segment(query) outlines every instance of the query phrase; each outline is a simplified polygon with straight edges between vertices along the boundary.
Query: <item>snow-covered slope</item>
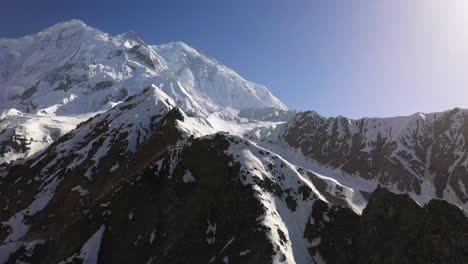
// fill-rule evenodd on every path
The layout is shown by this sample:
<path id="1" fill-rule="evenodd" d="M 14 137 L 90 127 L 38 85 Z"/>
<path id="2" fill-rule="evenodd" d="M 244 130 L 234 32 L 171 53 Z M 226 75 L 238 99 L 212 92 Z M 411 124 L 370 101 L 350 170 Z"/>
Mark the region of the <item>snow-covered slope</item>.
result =
<path id="1" fill-rule="evenodd" d="M 204 110 L 210 112 L 218 110 L 220 108 L 231 107 L 236 109 L 259 108 L 271 107 L 282 110 L 284 110 L 288 108 L 280 101 L 265 87 L 245 80 L 235 72 L 209 57 L 202 52 L 182 42 L 176 42 L 157 46 L 151 46 L 154 50 L 164 58 L 170 70 L 171 74 L 164 82 L 161 88 L 178 102 L 185 111 L 191 110 L 196 111 Z M 195 102 L 201 104 L 202 101 L 206 106 L 200 105 L 201 109 L 196 106 L 186 105 Z M 192 99 L 193 100 L 186 100 L 186 96 Z"/>
<path id="2" fill-rule="evenodd" d="M 356 253 L 348 247 L 359 247 L 359 241 L 350 241 L 348 237 L 355 237 L 356 219 L 365 206 L 368 193 L 343 185 L 337 180 L 296 165 L 283 157 L 244 138 L 223 133 L 201 136 L 199 119 L 189 117 L 176 107 L 174 101 L 159 88 L 151 86 L 121 104 L 83 123 L 42 152 L 24 161 L 18 161 L 3 169 L 0 184 L 0 192 L 9 199 L 0 201 L 0 215 L 1 227 L 0 264 L 8 261 L 30 263 L 85 262 L 90 259 L 103 263 L 129 262 L 152 263 L 156 260 L 165 263 L 323 263 L 334 258 L 332 241 L 347 249 L 339 255 L 358 254 L 368 255 L 364 249 Z M 441 207 L 438 212 L 447 212 L 459 216 L 463 214 L 454 207 Z M 448 228 L 454 232 L 463 227 L 449 221 Z M 466 245 L 462 240 L 454 249 L 445 249 L 448 253 Z M 440 223 L 437 213 L 430 222 Z M 418 243 L 411 236 L 408 243 Z M 386 231 L 379 221 L 373 222 Z M 402 210 L 403 215 L 413 210 Z M 395 221 L 386 221 L 393 227 Z M 348 231 L 342 225 L 353 227 Z M 382 239 L 377 234 L 372 239 Z M 364 230 L 374 234 L 371 228 Z"/>
<path id="3" fill-rule="evenodd" d="M 11 107 L 28 113 L 71 114 L 87 113 L 108 108 L 128 96 L 136 93 L 151 84 L 157 85 L 179 104 L 183 111 L 206 114 L 228 106 L 238 109 L 272 107 L 285 110 L 286 107 L 264 87 L 247 81 L 231 70 L 197 50 L 181 42 L 155 46 L 146 45 L 135 33 L 127 33 L 113 37 L 103 32 L 92 28 L 77 19 L 52 26 L 36 34 L 17 39 L 0 39 L 0 88 L 3 108 Z"/>
<path id="4" fill-rule="evenodd" d="M 97 113 L 93 113 L 73 116 L 61 116 L 35 115 L 21 112 L 14 109 L 9 109 L 0 114 L 0 163 L 27 157 L 43 149 L 68 132 L 76 127 L 80 123 L 86 120 Z"/>
<path id="5" fill-rule="evenodd" d="M 417 200 L 423 204 L 434 198 L 443 198 L 468 210 L 468 154 L 468 111 L 457 108 L 446 112 L 425 114 L 419 113 L 409 116 L 386 118 L 367 118 L 355 120 L 343 117 L 331 118 L 326 118 L 314 112 L 302 112 L 273 134 L 281 136 L 271 139 L 298 150 L 307 158 L 329 168 L 338 169 L 354 178 L 364 179 L 372 183 L 387 186 L 393 191 L 410 193 Z"/>
<path id="6" fill-rule="evenodd" d="M 129 96 L 135 95 L 150 85 L 156 85 L 175 101 L 180 108 L 190 116 L 204 117 L 222 110 L 227 107 L 238 110 L 249 108 L 264 108 L 271 107 L 283 111 L 287 108 L 263 86 L 247 81 L 236 73 L 200 51 L 181 42 L 152 46 L 145 44 L 133 31 L 114 37 L 90 27 L 77 19 L 57 24 L 36 34 L 16 39 L 0 39 L 0 111 L 15 110 L 24 122 L 35 123 L 18 130 L 11 129 L 18 118 L 11 114 L 3 117 L 0 121 L 1 126 L 10 128 L 4 140 L 11 140 L 11 135 L 16 134 L 34 142 L 42 142 L 34 147 L 21 146 L 4 150 L 0 155 L 0 162 L 33 154 L 41 146 L 45 146 L 51 142 L 46 137 L 57 138 L 49 135 L 29 131 L 27 127 L 42 126 L 48 116 L 58 119 L 62 116 L 69 118 L 71 123 L 61 122 L 53 127 L 60 126 L 61 135 L 77 125 L 75 120 L 82 120 L 97 113 L 111 108 Z"/>
<path id="7" fill-rule="evenodd" d="M 17 161 L 2 169 L 0 176 L 0 191 L 7 199 L 0 201 L 1 239 L 0 252 L 4 257 L 0 264 L 9 259 L 30 262 L 42 251 L 44 263 L 86 259 L 102 250 L 99 255 L 108 262 L 137 259 L 145 262 L 154 257 L 169 262 L 186 262 L 191 254 L 176 254 L 179 247 L 187 251 L 199 249 L 195 262 L 227 258 L 254 263 L 260 259 L 277 263 L 305 263 L 314 259 L 308 252 L 308 243 L 303 236 L 313 203 L 318 199 L 339 204 L 360 213 L 364 200 L 361 193 L 340 185 L 335 181 L 294 165 L 278 156 L 240 137 L 222 133 L 204 136 L 202 119 L 189 117 L 177 107 L 174 101 L 156 86 L 149 86 L 140 93 L 107 111 L 93 117 L 59 139 L 46 149 L 27 159 Z M 113 239 L 123 228 L 127 230 L 125 238 Z M 95 234 L 99 234 L 99 243 L 91 243 Z M 242 208 L 244 214 L 238 214 L 237 207 Z M 238 225 L 240 229 L 232 229 L 232 225 Z M 185 230 L 180 238 L 179 230 Z M 174 252 L 165 255 L 164 250 Z M 188 233 L 194 234 L 186 239 Z M 142 253 L 143 246 L 148 248 Z"/>

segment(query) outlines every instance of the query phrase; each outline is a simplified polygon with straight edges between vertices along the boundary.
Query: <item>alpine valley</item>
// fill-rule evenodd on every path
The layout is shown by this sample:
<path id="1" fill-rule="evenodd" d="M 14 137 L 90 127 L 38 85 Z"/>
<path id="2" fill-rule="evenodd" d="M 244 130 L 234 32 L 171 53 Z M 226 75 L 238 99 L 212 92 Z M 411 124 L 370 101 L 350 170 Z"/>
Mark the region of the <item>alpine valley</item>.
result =
<path id="1" fill-rule="evenodd" d="M 345 117 L 327 118 L 315 112 L 290 110 L 264 86 L 250 82 L 198 49 L 181 42 L 150 46 L 132 32 L 111 36 L 76 20 L 57 24 L 36 34 L 16 39 L 0 39 L 0 263 L 365 263 L 468 263 L 468 164 L 468 110 L 455 109 L 439 113 L 417 114 L 402 117 L 350 119 Z"/>

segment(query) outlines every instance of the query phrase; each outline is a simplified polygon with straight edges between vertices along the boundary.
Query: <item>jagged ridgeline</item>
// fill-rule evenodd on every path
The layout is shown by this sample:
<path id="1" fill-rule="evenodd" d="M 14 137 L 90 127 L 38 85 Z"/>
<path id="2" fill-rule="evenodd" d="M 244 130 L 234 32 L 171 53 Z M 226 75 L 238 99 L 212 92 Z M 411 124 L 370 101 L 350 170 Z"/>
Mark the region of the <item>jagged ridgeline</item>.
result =
<path id="1" fill-rule="evenodd" d="M 441 113 L 417 114 L 406 117 L 361 119 L 325 118 L 315 113 L 290 110 L 264 87 L 248 81 L 199 50 L 180 42 L 160 45 L 148 45 L 133 32 L 112 36 L 74 20 L 55 25 L 36 34 L 17 39 L 0 39 L 0 88 L 3 92 L 0 101 L 0 182 L 0 263 L 335 263 L 468 263 L 468 221 L 463 210 L 467 208 L 467 110 L 457 109 Z"/>

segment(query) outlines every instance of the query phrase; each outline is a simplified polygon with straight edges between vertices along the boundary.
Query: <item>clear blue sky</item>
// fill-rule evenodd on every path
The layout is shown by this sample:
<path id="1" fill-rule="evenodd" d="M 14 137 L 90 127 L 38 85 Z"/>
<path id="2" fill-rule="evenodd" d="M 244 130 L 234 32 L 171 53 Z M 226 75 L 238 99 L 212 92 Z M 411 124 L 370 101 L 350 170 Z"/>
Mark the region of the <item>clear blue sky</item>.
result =
<path id="1" fill-rule="evenodd" d="M 157 44 L 180 40 L 203 50 L 247 79 L 265 85 L 290 108 L 315 110 L 327 116 L 345 115 L 351 117 L 407 115 L 418 111 L 425 112 L 440 111 L 455 107 L 468 107 L 468 33 L 468 1 L 461 0 L 443 1 L 434 0 L 420 1 L 394 0 L 381 1 L 303 0 L 240 0 L 236 1 L 220 0 L 146 0 L 142 1 L 116 0 L 77 1 L 21 0 L 9 1 L 3 0 L 0 10 L 0 37 L 17 37 L 34 33 L 55 23 L 76 18 L 94 27 L 113 35 L 133 30 L 147 43 Z"/>

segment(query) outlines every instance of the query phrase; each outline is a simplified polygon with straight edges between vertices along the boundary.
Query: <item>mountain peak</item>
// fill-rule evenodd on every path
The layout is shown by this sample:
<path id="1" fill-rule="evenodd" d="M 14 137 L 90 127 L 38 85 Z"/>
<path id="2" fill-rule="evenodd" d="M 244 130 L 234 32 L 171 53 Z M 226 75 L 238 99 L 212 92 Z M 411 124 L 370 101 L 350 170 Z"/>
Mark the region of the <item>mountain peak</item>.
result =
<path id="1" fill-rule="evenodd" d="M 89 26 L 82 21 L 77 19 L 72 19 L 72 20 L 61 22 L 55 24 L 41 31 L 42 32 L 54 32 L 58 30 L 68 30 L 73 29 L 86 28 L 91 29 L 93 28 Z"/>
<path id="2" fill-rule="evenodd" d="M 181 110 L 190 115 L 205 118 L 212 114 L 228 108 L 239 110 L 254 108 L 273 108 L 287 110 L 286 106 L 265 87 L 248 81 L 232 70 L 213 59 L 201 51 L 181 41 L 156 46 L 147 44 L 133 31 L 113 36 L 88 26 L 84 22 L 75 19 L 56 24 L 36 34 L 16 39 L 0 39 L 0 60 L 2 64 L 0 68 L 0 110 L 16 109 L 33 119 L 40 114 L 44 120 L 44 133 L 49 133 L 50 120 L 43 116 L 54 117 L 75 115 L 92 116 L 101 111 L 108 110 L 131 96 L 140 94 L 144 88 L 154 84 L 158 86 L 162 92 L 173 100 Z M 8 115 L 7 125 L 10 132 L 6 138 L 10 138 L 18 130 L 15 119 L 17 115 Z M 51 142 L 28 127 L 23 134 L 33 133 L 38 142 L 45 142 L 41 147 Z M 13 149 L 12 153 L 20 152 L 25 153 L 26 149 Z M 67 126 L 61 133 L 70 130 L 74 126 Z M 35 148 L 27 153 L 28 156 L 40 148 Z M 5 153 L 11 150 L 4 148 Z"/>
<path id="3" fill-rule="evenodd" d="M 124 33 L 117 36 L 115 37 L 134 42 L 138 45 L 146 45 L 144 41 L 139 37 L 137 33 L 133 31 L 129 31 L 129 32 Z"/>
<path id="4" fill-rule="evenodd" d="M 62 22 L 58 24 L 70 25 L 74 25 L 87 26 L 84 22 L 78 19 L 70 19 L 72 20 Z"/>

